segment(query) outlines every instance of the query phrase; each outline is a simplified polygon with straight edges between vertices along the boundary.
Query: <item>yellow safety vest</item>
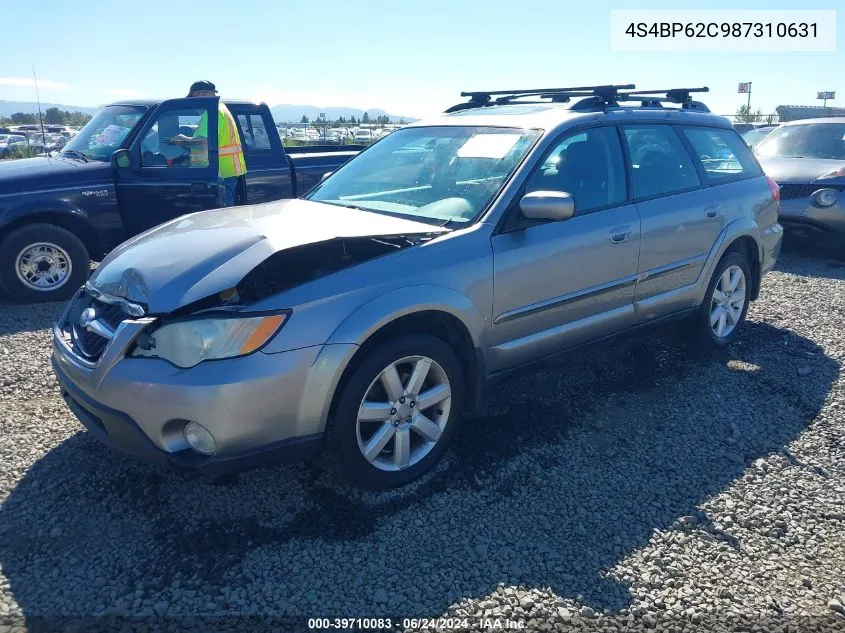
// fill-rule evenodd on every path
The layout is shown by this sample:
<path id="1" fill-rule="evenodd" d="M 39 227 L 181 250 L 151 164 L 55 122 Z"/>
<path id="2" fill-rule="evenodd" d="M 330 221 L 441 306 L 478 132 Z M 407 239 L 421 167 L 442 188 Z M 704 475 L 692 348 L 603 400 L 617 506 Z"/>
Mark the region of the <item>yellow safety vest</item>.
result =
<path id="1" fill-rule="evenodd" d="M 233 116 L 225 105 L 219 101 L 218 110 L 218 150 L 219 162 L 218 173 L 221 178 L 237 177 L 246 173 L 246 166 L 238 131 Z M 192 148 L 191 155 L 191 166 L 208 166 L 208 152 L 207 145 Z M 194 138 L 202 137 L 207 138 L 208 130 L 207 113 L 203 112 L 197 129 L 194 134 Z"/>

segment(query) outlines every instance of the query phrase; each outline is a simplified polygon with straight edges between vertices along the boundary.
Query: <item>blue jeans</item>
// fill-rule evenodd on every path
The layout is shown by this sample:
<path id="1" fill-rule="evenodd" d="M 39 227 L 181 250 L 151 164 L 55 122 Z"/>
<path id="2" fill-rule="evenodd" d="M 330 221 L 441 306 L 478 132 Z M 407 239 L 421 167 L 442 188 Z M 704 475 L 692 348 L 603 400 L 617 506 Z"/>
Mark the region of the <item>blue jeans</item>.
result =
<path id="1" fill-rule="evenodd" d="M 218 205 L 221 207 L 231 207 L 235 205 L 236 188 L 238 177 L 222 178 L 218 177 Z"/>

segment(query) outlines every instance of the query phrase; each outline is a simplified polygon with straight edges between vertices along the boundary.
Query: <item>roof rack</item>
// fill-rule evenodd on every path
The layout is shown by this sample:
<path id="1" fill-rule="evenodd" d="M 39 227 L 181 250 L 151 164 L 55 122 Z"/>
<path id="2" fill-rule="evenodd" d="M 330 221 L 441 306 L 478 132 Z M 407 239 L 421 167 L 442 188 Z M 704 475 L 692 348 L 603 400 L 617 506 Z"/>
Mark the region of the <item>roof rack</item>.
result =
<path id="1" fill-rule="evenodd" d="M 584 86 L 563 88 L 508 90 L 469 92 L 462 92 L 461 97 L 470 97 L 470 101 L 457 104 L 444 111 L 448 113 L 455 112 L 462 110 L 510 103 L 517 99 L 523 99 L 527 97 L 534 97 L 540 99 L 549 99 L 553 102 L 567 102 L 573 97 L 599 97 L 606 101 L 612 101 L 619 90 L 630 90 L 635 88 L 634 84 L 619 85 Z M 521 101 L 521 103 L 541 103 L 544 101 Z M 491 98 L 495 96 L 495 101 Z"/>
<path id="2" fill-rule="evenodd" d="M 705 112 L 710 112 L 704 104 L 691 98 L 692 93 L 710 92 L 708 87 L 637 91 L 633 84 L 619 85 L 587 86 L 568 88 L 488 91 L 480 92 L 462 92 L 461 96 L 471 98 L 468 102 L 459 103 L 445 110 L 446 114 L 463 110 L 512 103 L 545 103 L 544 99 L 554 102 L 569 102 L 572 97 L 588 97 L 571 105 L 570 109 L 581 110 L 590 110 L 618 106 L 620 102 L 638 101 L 642 107 L 663 107 L 663 103 L 671 103 L 680 104 L 683 109 Z M 540 100 L 522 101 L 532 97 Z"/>

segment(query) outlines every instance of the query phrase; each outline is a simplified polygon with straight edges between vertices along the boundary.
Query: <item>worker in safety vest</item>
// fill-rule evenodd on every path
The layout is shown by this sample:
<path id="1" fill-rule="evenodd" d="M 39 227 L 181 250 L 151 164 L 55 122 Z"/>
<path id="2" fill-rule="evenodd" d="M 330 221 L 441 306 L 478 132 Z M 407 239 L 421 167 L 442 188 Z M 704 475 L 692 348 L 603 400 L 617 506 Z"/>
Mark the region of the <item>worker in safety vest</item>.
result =
<path id="1" fill-rule="evenodd" d="M 245 160 L 239 135 L 234 118 L 223 102 L 218 101 L 218 127 L 217 131 L 218 143 L 218 204 L 222 207 L 234 206 L 236 189 L 238 178 L 246 173 Z M 172 138 L 170 142 L 187 145 L 191 150 L 191 166 L 208 166 L 208 124 L 207 113 L 203 112 L 197 129 L 191 138 L 181 134 Z M 215 85 L 209 81 L 198 81 L 191 85 L 188 97 L 213 97 L 218 94 Z"/>

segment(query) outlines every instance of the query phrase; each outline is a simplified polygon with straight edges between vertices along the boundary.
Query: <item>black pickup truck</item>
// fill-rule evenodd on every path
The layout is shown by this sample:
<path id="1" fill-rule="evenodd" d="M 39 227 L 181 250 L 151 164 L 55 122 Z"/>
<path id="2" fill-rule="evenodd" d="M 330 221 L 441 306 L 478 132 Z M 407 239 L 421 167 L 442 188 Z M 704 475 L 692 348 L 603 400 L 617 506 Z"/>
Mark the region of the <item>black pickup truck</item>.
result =
<path id="1" fill-rule="evenodd" d="M 0 161 L 0 285 L 14 300 L 28 302 L 60 300 L 70 297 L 87 279 L 91 260 L 97 260 L 124 240 L 168 220 L 193 212 L 217 207 L 217 116 L 208 116 L 208 165 L 192 165 L 188 148 L 168 141 L 177 134 L 193 135 L 202 114 L 216 113 L 218 98 L 183 98 L 164 101 L 119 102 L 106 106 L 58 153 L 30 159 Z M 299 196 L 362 149 L 358 146 L 299 147 L 294 154 L 285 151 L 267 104 L 223 100 L 237 122 L 248 172 L 239 179 L 236 205 L 253 204 Z"/>

